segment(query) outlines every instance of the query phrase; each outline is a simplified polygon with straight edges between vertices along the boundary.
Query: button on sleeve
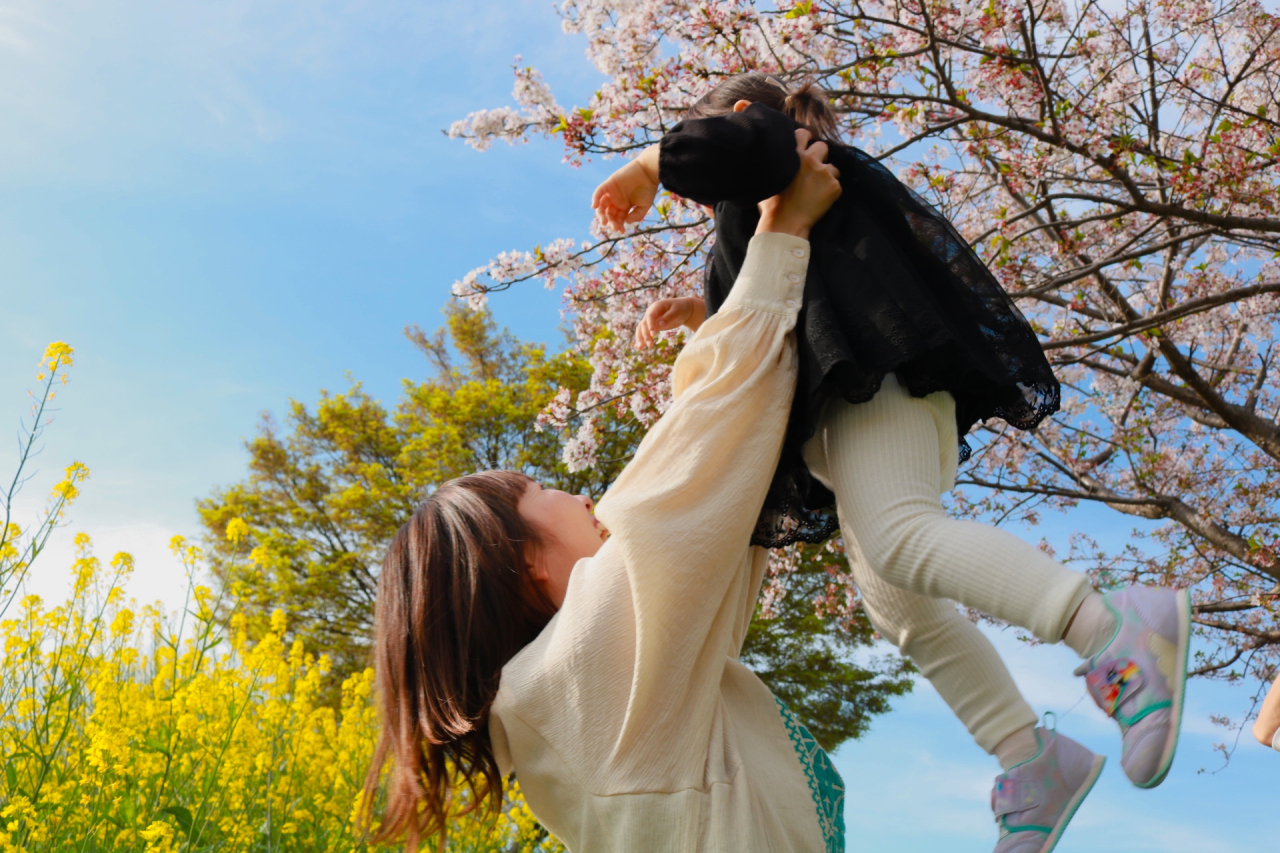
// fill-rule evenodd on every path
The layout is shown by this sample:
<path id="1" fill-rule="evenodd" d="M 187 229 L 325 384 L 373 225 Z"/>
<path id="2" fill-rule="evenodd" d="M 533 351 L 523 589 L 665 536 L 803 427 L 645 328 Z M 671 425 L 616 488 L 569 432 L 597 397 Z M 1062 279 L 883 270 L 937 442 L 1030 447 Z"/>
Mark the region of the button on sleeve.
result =
<path id="1" fill-rule="evenodd" d="M 802 296 L 810 252 L 808 240 L 793 235 L 771 232 L 754 235 L 750 241 L 747 258 L 721 310 L 735 305 L 784 314 L 793 314 L 798 310 Z"/>

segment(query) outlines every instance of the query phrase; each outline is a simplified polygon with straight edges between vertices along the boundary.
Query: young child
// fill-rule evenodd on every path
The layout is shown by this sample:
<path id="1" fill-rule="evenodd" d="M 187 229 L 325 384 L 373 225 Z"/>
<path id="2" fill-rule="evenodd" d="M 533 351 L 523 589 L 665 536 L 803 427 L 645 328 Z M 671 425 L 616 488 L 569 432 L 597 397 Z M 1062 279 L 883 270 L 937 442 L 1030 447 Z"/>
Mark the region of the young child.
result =
<path id="1" fill-rule="evenodd" d="M 1135 786 L 1156 787 L 1168 774 L 1179 735 L 1191 613 L 1186 591 L 1140 586 L 1099 594 L 1083 574 L 1068 570 L 1031 545 L 999 529 L 947 517 L 940 502 L 970 450 L 962 438 L 977 421 L 995 417 L 1030 430 L 1059 407 L 1059 386 L 1031 328 L 992 275 L 948 221 L 865 152 L 838 142 L 836 117 L 823 93 L 809 85 L 793 90 L 776 77 L 750 72 L 726 79 L 690 107 L 683 122 L 596 188 L 591 205 L 614 231 L 643 219 L 660 186 L 714 211 L 716 237 L 701 298 L 662 299 L 652 304 L 636 331 L 636 345 L 647 346 L 658 332 L 685 325 L 694 330 L 719 309 L 733 284 L 759 218 L 757 203 L 785 190 L 798 168 L 798 146 L 812 134 L 830 145 L 827 161 L 838 170 L 843 194 L 810 233 L 811 255 L 797 327 L 798 383 L 782 457 L 752 542 L 767 547 L 824 540 L 839 527 L 864 606 L 875 628 L 915 662 L 984 749 L 996 756 L 1005 772 L 997 777 L 991 800 L 1000 832 L 996 853 L 1048 853 L 1101 772 L 1104 759 L 1061 734 L 1040 727 L 989 640 L 956 610 L 956 601 L 1025 628 L 1044 642 L 1065 642 L 1085 660 L 1077 670 L 1097 704 L 1119 723 L 1123 737 L 1122 766 Z"/>

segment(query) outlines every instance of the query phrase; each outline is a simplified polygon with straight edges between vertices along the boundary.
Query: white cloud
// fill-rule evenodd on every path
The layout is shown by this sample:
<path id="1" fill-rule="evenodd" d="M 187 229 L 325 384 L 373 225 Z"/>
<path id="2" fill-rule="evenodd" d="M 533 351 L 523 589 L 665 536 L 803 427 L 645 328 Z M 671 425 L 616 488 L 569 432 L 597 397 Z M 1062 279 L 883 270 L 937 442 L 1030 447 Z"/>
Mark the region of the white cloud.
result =
<path id="1" fill-rule="evenodd" d="M 161 602 L 169 611 L 180 607 L 185 599 L 187 582 L 181 562 L 169 551 L 169 542 L 176 535 L 191 536 L 192 531 L 182 531 L 160 522 L 140 517 L 129 518 L 126 510 L 123 521 L 118 516 L 110 519 L 79 511 L 73 506 L 67 523 L 55 530 L 29 571 L 24 582 L 25 593 L 38 595 L 50 606 L 62 603 L 70 594 L 72 566 L 76 558 L 75 535 L 86 533 L 92 541 L 92 552 L 106 568 L 114 554 L 125 552 L 134 557 L 134 572 L 125 587 L 126 595 L 143 604 Z M 28 530 L 44 505 L 30 495 L 22 495 L 14 503 L 13 521 Z"/>
<path id="2" fill-rule="evenodd" d="M 1257 853 L 1261 848 L 1252 841 L 1242 841 L 1236 832 L 1227 833 L 1206 829 L 1205 813 L 1191 814 L 1180 820 L 1164 810 L 1159 813 L 1146 813 L 1122 806 L 1110 798 L 1090 796 L 1087 809 L 1082 808 L 1069 830 L 1073 836 L 1104 835 L 1109 846 L 1114 849 L 1168 853 Z"/>
<path id="3" fill-rule="evenodd" d="M 847 767 L 853 762 L 839 762 L 848 787 L 846 815 L 847 829 L 852 837 L 880 830 L 895 823 L 908 822 L 915 834 L 939 833 L 978 841 L 993 839 L 995 833 L 990 814 L 982 807 L 987 801 L 995 771 L 988 761 L 964 762 L 944 757 L 930 750 L 898 741 L 891 766 L 880 755 L 851 772 Z"/>

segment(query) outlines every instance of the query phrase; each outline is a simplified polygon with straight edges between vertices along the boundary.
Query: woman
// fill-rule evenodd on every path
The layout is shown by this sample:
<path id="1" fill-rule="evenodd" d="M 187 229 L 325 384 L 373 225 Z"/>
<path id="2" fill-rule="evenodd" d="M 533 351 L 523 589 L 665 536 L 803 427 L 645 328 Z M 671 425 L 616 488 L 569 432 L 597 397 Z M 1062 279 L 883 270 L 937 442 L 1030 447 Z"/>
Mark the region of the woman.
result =
<path id="1" fill-rule="evenodd" d="M 500 472 L 465 477 L 439 488 L 396 535 L 379 581 L 375 659 L 384 727 L 365 791 L 370 804 L 384 760 L 392 759 L 381 837 L 405 836 L 409 845 L 440 831 L 451 808 L 499 807 L 502 777 L 513 770 L 537 818 L 573 851 L 843 851 L 842 786 L 824 752 L 737 657 L 763 576 L 766 553 L 748 542 L 779 457 L 796 378 L 794 326 L 808 266 L 808 231 L 839 195 L 838 172 L 824 162 L 828 148 L 803 130 L 794 132 L 801 166 L 785 191 L 760 203 L 761 216 L 732 295 L 676 360 L 671 407 L 644 440 L 595 513 L 610 533 L 607 543 L 590 515 L 590 503 Z M 467 805 L 448 802 L 452 766 L 473 792 Z"/>

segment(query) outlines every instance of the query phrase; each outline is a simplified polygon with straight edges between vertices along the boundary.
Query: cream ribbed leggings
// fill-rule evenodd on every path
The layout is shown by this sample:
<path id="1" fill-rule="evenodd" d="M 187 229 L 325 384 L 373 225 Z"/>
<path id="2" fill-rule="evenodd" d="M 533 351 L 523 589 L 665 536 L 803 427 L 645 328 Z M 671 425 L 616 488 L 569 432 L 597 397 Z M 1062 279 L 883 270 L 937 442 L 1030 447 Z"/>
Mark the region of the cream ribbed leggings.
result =
<path id="1" fill-rule="evenodd" d="M 877 631 L 910 657 L 984 749 L 991 753 L 1005 736 L 1037 721 L 990 641 L 955 608 L 958 602 L 1027 629 L 1044 642 L 1059 642 L 1072 614 L 1091 589 L 1086 575 L 1069 570 L 1032 545 L 998 528 L 948 517 L 942 507 L 940 496 L 953 487 L 958 455 L 953 397 L 945 391 L 922 398 L 912 397 L 890 373 L 871 402 L 851 404 L 837 397 L 827 404 L 814 437 L 803 448 L 811 473 L 835 494 L 846 553 L 870 620 Z"/>

